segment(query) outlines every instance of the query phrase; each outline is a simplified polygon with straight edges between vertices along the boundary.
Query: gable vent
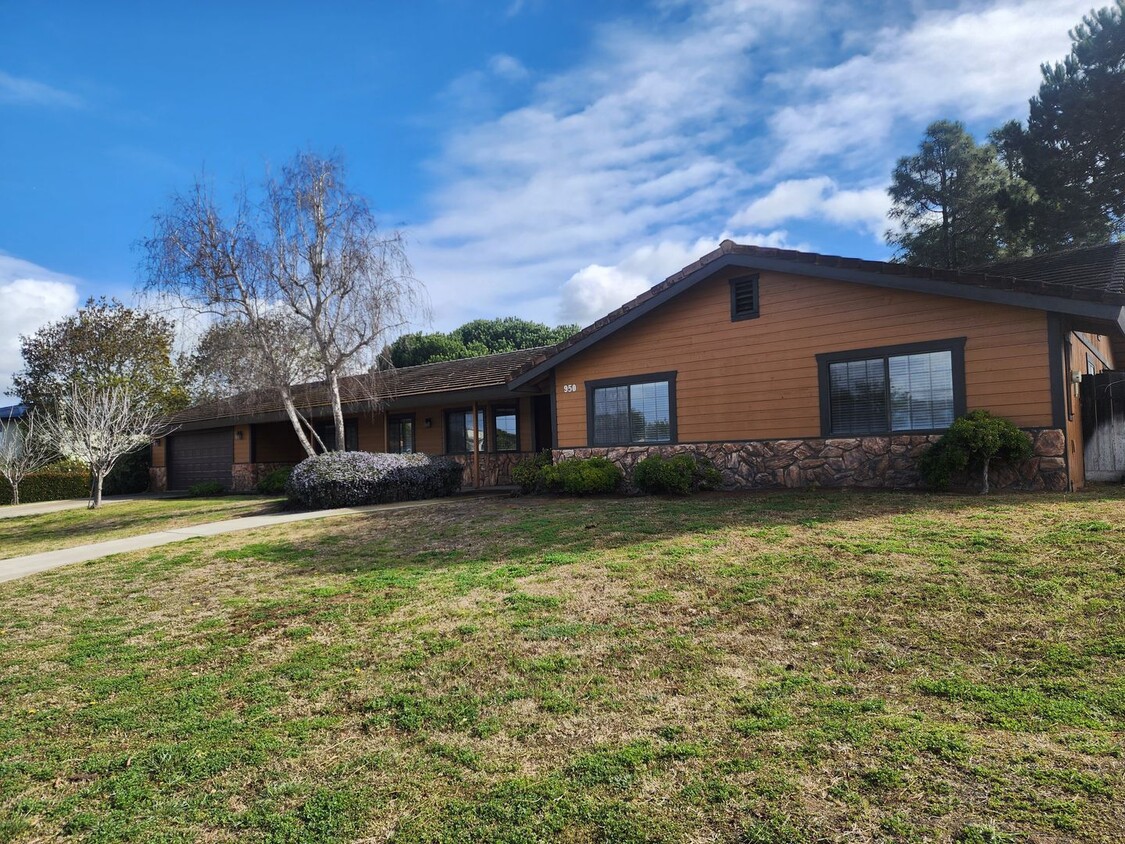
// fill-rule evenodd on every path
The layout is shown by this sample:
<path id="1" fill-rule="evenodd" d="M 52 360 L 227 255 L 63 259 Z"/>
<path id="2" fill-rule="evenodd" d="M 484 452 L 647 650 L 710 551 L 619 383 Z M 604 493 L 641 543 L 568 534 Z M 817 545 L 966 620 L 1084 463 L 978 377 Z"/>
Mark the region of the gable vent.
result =
<path id="1" fill-rule="evenodd" d="M 731 317 L 732 321 L 759 317 L 759 279 L 757 275 L 735 278 L 730 281 L 731 295 Z"/>

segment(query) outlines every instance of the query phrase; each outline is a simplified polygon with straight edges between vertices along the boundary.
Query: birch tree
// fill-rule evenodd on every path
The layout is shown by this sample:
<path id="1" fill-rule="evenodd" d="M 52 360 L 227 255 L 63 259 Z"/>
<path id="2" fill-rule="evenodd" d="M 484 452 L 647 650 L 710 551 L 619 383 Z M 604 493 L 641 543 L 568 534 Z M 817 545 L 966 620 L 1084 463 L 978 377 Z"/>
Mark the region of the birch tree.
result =
<path id="1" fill-rule="evenodd" d="M 12 504 L 17 506 L 20 502 L 19 493 L 21 484 L 27 477 L 50 463 L 57 455 L 56 450 L 50 447 L 43 437 L 41 427 L 37 422 L 38 412 L 32 411 L 21 419 L 12 423 L 0 432 L 0 473 L 9 483 L 12 489 Z"/>
<path id="2" fill-rule="evenodd" d="M 282 169 L 278 178 L 266 180 L 260 202 L 254 204 L 244 190 L 225 214 L 209 189 L 199 181 L 187 195 L 174 197 L 169 208 L 156 217 L 156 233 L 143 242 L 147 254 L 148 290 L 176 296 L 188 308 L 241 324 L 256 347 L 263 387 L 276 389 L 301 445 L 310 456 L 316 452 L 307 425 L 293 399 L 292 356 L 272 328 L 278 320 L 288 320 L 308 337 L 317 368 L 329 394 L 338 448 L 344 448 L 343 400 L 340 378 L 366 371 L 375 363 L 378 350 L 414 319 L 425 316 L 425 296 L 421 285 L 413 276 L 400 232 L 382 233 L 365 199 L 347 189 L 340 160 L 302 152 Z M 367 401 L 377 402 L 376 379 L 369 379 Z"/>
<path id="3" fill-rule="evenodd" d="M 50 413 L 41 420 L 44 438 L 55 443 L 59 451 L 86 463 L 91 473 L 91 491 L 89 507 L 93 509 L 101 505 L 104 480 L 117 461 L 125 454 L 171 432 L 161 408 L 145 400 L 133 385 L 117 384 L 105 386 L 74 384 L 68 392 L 58 398 Z"/>

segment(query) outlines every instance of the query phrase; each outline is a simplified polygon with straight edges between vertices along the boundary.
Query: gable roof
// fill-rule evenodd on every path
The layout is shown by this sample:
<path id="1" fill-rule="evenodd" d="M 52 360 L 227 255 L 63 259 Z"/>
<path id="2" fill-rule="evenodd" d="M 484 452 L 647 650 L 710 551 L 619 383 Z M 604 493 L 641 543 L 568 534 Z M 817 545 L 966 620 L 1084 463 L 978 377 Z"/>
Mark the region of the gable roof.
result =
<path id="1" fill-rule="evenodd" d="M 419 365 L 342 378 L 340 383 L 343 404 L 366 402 L 372 394 L 385 397 L 392 406 L 397 401 L 419 396 L 434 396 L 435 402 L 440 402 L 444 396 L 470 391 L 504 387 L 512 374 L 534 358 L 543 354 L 549 347 L 529 349 L 458 360 Z M 276 390 L 264 389 L 190 407 L 172 416 L 170 422 L 179 425 L 237 417 L 259 417 L 283 412 L 284 408 Z M 296 405 L 301 411 L 330 406 L 330 400 L 326 382 L 320 381 L 293 386 L 292 393 Z"/>
<path id="2" fill-rule="evenodd" d="M 988 273 L 1011 276 L 1074 288 L 1113 294 L 1125 294 L 1125 242 L 1118 242 L 993 263 L 980 268 Z"/>
<path id="3" fill-rule="evenodd" d="M 514 389 L 544 375 L 548 370 L 727 267 L 787 273 L 1038 309 L 1114 322 L 1125 332 L 1125 288 L 1116 285 L 1114 274 L 1125 259 L 1122 244 L 1091 248 L 1099 251 L 1096 257 L 1088 256 L 1085 249 L 1005 263 L 1020 265 L 1021 277 L 996 270 L 1002 264 L 976 270 L 949 270 L 739 244 L 726 240 L 716 249 L 530 361 L 513 378 L 509 385 Z M 1035 261 L 1052 268 L 1040 278 L 1028 276 Z M 1076 284 L 1068 281 L 1067 265 L 1073 265 Z"/>

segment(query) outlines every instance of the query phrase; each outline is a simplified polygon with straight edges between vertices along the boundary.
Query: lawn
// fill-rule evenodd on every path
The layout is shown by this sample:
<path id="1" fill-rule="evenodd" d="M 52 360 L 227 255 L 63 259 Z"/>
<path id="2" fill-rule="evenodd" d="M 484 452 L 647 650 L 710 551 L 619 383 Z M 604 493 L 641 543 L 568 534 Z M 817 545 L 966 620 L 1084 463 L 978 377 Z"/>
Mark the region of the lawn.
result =
<path id="1" fill-rule="evenodd" d="M 66 836 L 89 841 L 697 842 L 932 841 L 990 842 L 1119 841 L 1125 825 L 1125 492 L 1115 488 L 1077 495 L 966 497 L 849 493 L 711 494 L 691 499 L 460 499 L 424 509 L 299 523 L 95 561 L 0 585 L 0 839 L 31 842 Z"/>
<path id="2" fill-rule="evenodd" d="M 281 500 L 254 496 L 231 496 L 233 497 L 152 499 L 108 504 L 97 510 L 78 509 L 0 519 L 0 560 L 8 558 L 175 528 L 278 511 Z"/>

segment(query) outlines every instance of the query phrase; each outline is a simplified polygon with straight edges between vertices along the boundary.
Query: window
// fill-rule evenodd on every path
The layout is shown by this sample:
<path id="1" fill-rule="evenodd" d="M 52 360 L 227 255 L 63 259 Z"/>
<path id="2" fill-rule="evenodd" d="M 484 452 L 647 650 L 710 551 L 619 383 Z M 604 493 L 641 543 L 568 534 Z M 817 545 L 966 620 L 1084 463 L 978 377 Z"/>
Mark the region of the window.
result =
<path id="1" fill-rule="evenodd" d="M 514 407 L 495 407 L 493 411 L 493 450 L 499 452 L 519 450 L 518 426 L 518 409 Z"/>
<path id="2" fill-rule="evenodd" d="M 759 279 L 758 275 L 735 278 L 730 281 L 731 309 L 731 318 L 734 321 L 759 317 Z"/>
<path id="3" fill-rule="evenodd" d="M 963 338 L 954 340 L 818 355 L 821 397 L 822 435 L 858 435 L 913 431 L 931 431 L 946 429 L 955 418 L 965 412 L 964 376 L 964 342 Z"/>
<path id="4" fill-rule="evenodd" d="M 388 423 L 388 440 L 387 447 L 389 453 L 406 454 L 415 452 L 415 417 L 410 415 L 389 416 Z"/>
<path id="5" fill-rule="evenodd" d="M 327 451 L 336 450 L 336 441 L 335 426 L 333 421 L 314 423 L 314 429 Z M 345 451 L 358 451 L 358 419 L 344 419 L 345 431 Z"/>
<path id="6" fill-rule="evenodd" d="M 597 446 L 674 442 L 676 436 L 675 413 L 675 373 L 659 373 L 625 379 L 615 379 L 587 382 L 587 416 L 588 438 L 590 445 Z"/>
<path id="7" fill-rule="evenodd" d="M 471 409 L 450 411 L 446 412 L 446 453 L 454 454 L 471 453 L 474 449 L 474 426 L 473 413 Z M 476 429 L 480 436 L 480 441 L 475 443 L 476 450 L 483 451 L 484 447 L 485 427 L 485 414 L 483 409 L 477 411 Z"/>

